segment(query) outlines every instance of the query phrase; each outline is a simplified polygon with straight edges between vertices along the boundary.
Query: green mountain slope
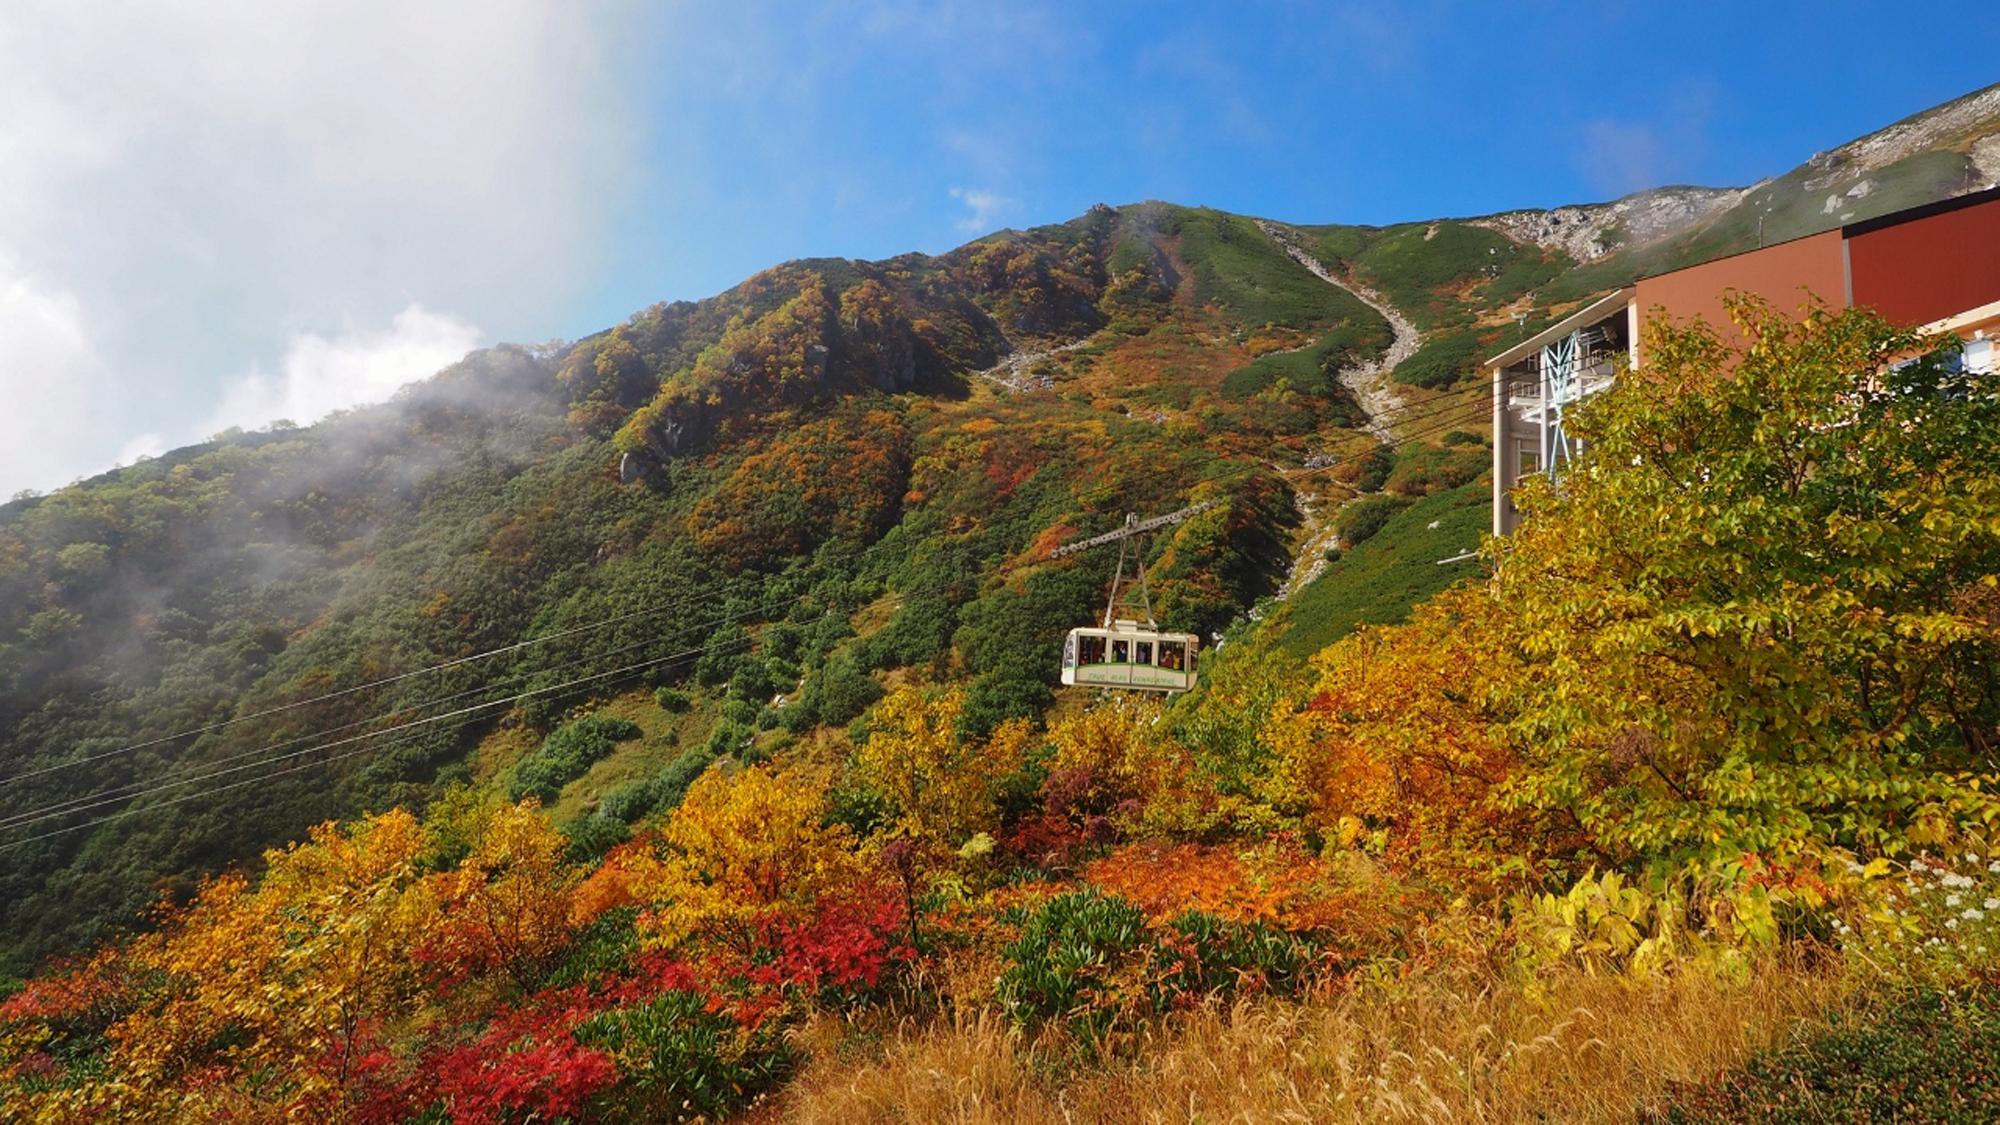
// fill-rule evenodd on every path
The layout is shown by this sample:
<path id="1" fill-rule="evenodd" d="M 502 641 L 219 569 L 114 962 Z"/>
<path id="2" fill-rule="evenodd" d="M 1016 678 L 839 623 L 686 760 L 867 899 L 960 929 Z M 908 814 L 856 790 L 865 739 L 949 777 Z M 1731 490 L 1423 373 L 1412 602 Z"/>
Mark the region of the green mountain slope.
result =
<path id="1" fill-rule="evenodd" d="M 484 350 L 395 399 L 305 428 L 231 435 L 0 508 L 0 968 L 14 973 L 136 921 L 147 904 L 298 837 L 317 820 L 428 802 L 457 782 L 518 790 L 531 773 L 585 848 L 667 803 L 711 760 L 839 754 L 839 732 L 887 687 L 915 679 L 967 684 L 963 725 L 978 731 L 1055 706 L 1054 667 L 1062 632 L 1098 615 L 1116 557 L 1100 552 L 1049 563 L 1053 545 L 1200 501 L 1221 503 L 1154 541 L 1149 581 L 1163 625 L 1214 636 L 1281 588 L 1310 527 L 1297 500 L 1314 495 L 1321 520 L 1359 489 L 1378 489 L 1399 452 L 1411 508 L 1310 585 L 1238 650 L 1294 661 L 1356 622 L 1392 620 L 1464 568 L 1436 568 L 1478 524 L 1483 388 L 1468 380 L 1479 356 L 1639 262 L 1637 247 L 1589 261 L 1492 220 L 1287 228 L 1332 275 L 1383 296 L 1423 334 L 1393 374 L 1404 398 L 1400 450 L 1380 450 L 1342 373 L 1384 357 L 1396 330 L 1355 293 L 1314 276 L 1248 217 L 1152 201 L 988 237 L 939 256 L 789 262 L 708 300 L 659 305 L 570 346 Z M 1976 148 L 1971 125 L 1872 171 L 1881 203 L 1956 190 Z M 542 741 L 565 720 L 609 702 L 641 732 L 562 761 Z M 1664 262 L 1736 245 L 1747 203 L 1648 251 Z M 1802 216 L 1819 177 L 1795 174 L 1750 197 Z"/>

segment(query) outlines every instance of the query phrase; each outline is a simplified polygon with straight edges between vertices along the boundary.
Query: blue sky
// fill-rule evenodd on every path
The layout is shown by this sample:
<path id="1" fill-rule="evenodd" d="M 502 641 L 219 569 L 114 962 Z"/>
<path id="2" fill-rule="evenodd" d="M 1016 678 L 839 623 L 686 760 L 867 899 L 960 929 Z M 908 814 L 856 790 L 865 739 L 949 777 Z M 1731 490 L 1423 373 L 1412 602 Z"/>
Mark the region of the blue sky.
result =
<path id="1" fill-rule="evenodd" d="M 0 18 L 0 494 L 48 487 L 216 432 L 380 399 L 475 345 L 579 337 L 655 301 L 706 296 L 784 258 L 939 252 L 995 228 L 1063 221 L 1092 205 L 1158 198 L 1295 221 L 1381 223 L 1604 199 L 1660 183 L 1745 184 L 1919 110 L 1995 82 L 2000 16 L 1991 3 L 1883 4 L 1402 3 L 638 3 L 627 0 L 226 0 L 101 4 L 14 0 Z"/>

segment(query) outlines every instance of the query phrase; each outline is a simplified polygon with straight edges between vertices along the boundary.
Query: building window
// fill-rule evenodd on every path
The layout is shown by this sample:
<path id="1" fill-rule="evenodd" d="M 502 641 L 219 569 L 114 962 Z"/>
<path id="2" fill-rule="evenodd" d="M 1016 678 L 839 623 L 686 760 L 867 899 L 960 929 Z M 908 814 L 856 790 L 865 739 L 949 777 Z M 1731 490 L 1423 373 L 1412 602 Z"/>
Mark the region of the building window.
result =
<path id="1" fill-rule="evenodd" d="M 1995 349 L 1993 340 L 1985 338 L 1976 338 L 1966 342 L 1962 355 L 1962 360 L 1964 368 L 1975 373 L 1984 374 L 1994 373 Z"/>

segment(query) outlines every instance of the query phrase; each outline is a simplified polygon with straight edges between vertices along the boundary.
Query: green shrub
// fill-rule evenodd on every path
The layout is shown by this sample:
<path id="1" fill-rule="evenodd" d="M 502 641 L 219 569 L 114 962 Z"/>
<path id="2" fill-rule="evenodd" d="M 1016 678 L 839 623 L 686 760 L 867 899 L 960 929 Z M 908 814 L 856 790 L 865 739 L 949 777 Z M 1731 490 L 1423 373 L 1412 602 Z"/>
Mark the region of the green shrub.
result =
<path id="1" fill-rule="evenodd" d="M 1482 484 L 1469 484 L 1416 501 L 1368 541 L 1352 550 L 1288 599 L 1279 628 L 1278 646 L 1288 657 L 1302 661 L 1363 624 L 1383 624 L 1407 620 L 1410 608 L 1482 569 L 1477 559 L 1440 566 L 1436 562 L 1477 547 L 1491 523 L 1491 490 Z"/>
<path id="2" fill-rule="evenodd" d="M 825 819 L 828 824 L 844 824 L 860 839 L 865 839 L 890 822 L 892 812 L 886 798 L 875 788 L 856 782 L 843 782 L 830 788 L 827 793 L 827 808 Z"/>
<path id="3" fill-rule="evenodd" d="M 586 983 L 595 984 L 628 968 L 632 958 L 640 949 L 639 937 L 634 924 L 640 909 L 635 906 L 620 906 L 608 910 L 576 935 L 566 959 L 546 980 L 546 986 L 554 989 L 567 988 Z"/>
<path id="4" fill-rule="evenodd" d="M 603 1119 L 677 1122 L 721 1119 L 785 1076 L 795 1061 L 778 1020 L 767 1020 L 762 1027 L 748 1030 L 724 1013 L 711 1011 L 701 995 L 674 989 L 644 1004 L 602 1013 L 580 1024 L 575 1034 L 580 1042 L 601 1048 L 619 1061 L 623 1079 L 604 1097 L 611 1103 L 598 1108 Z"/>
<path id="5" fill-rule="evenodd" d="M 797 661 L 804 651 L 808 635 L 804 626 L 798 622 L 778 621 L 767 627 L 760 639 L 761 651 L 774 660 Z"/>
<path id="6" fill-rule="evenodd" d="M 1270 366 L 1253 363 L 1228 372 L 1220 384 L 1220 393 L 1227 401 L 1238 402 L 1245 401 L 1271 385 L 1274 379 Z"/>
<path id="7" fill-rule="evenodd" d="M 1409 500 L 1399 496 L 1376 494 L 1362 497 L 1344 507 L 1336 514 L 1334 522 L 1335 530 L 1350 548 L 1371 538 L 1397 514 L 1411 505 Z"/>
<path id="8" fill-rule="evenodd" d="M 1396 463 L 1395 447 L 1382 443 L 1358 457 L 1349 460 L 1336 468 L 1334 475 L 1338 479 L 1350 484 L 1358 491 L 1364 493 L 1379 491 L 1388 478 Z"/>
<path id="9" fill-rule="evenodd" d="M 718 757 L 706 746 L 688 748 L 667 765 L 654 780 L 656 810 L 670 810 L 678 807 L 690 786 Z"/>
<path id="10" fill-rule="evenodd" d="M 563 786 L 581 776 L 591 765 L 612 753 L 618 743 L 642 737 L 641 729 L 630 721 L 613 717 L 593 715 L 573 721 L 550 734 L 541 747 L 518 763 L 508 790 L 509 800 L 518 801 L 527 796 L 535 796 L 545 804 L 554 802 Z"/>
<path id="11" fill-rule="evenodd" d="M 1232 990 L 1247 980 L 1257 980 L 1273 991 L 1291 991 L 1298 983 L 1307 960 L 1305 944 L 1290 935 L 1263 925 L 1228 922 L 1201 911 L 1189 910 L 1171 920 L 1152 955 L 1154 973 L 1148 987 L 1156 1011 L 1164 1011 L 1214 993 Z"/>
<path id="12" fill-rule="evenodd" d="M 1680 1086 L 1672 1092 L 1667 1109 L 1649 1114 L 1649 1120 L 1691 1124 L 1712 1123 L 1875 1121 L 1914 1123 L 2000 1121 L 2000 995 L 1984 985 L 1955 998 L 1926 990 L 1859 1017 L 1835 1018 L 1824 1032 L 1805 1042 L 1753 1058 L 1742 1071 L 1705 1084 Z"/>
<path id="13" fill-rule="evenodd" d="M 1308 960 L 1306 946 L 1296 938 L 1267 926 L 1229 922 L 1199 911 L 1186 911 L 1155 932 L 1135 904 L 1091 890 L 1057 896 L 1028 918 L 1018 939 L 1002 951 L 1009 964 L 998 980 L 999 997 L 1017 1024 L 1057 1019 L 1082 1040 L 1097 1041 L 1124 1021 L 1150 1018 L 1253 981 L 1278 992 L 1296 988 Z"/>
<path id="14" fill-rule="evenodd" d="M 616 787 L 604 795 L 600 802 L 599 811 L 604 815 L 628 824 L 638 821 L 653 810 L 660 798 L 660 787 L 658 778 L 632 782 Z"/>
<path id="15" fill-rule="evenodd" d="M 664 711 L 674 714 L 684 713 L 690 709 L 693 700 L 684 692 L 664 687 L 655 691 L 655 702 Z"/>
<path id="16" fill-rule="evenodd" d="M 1480 342 L 1480 329 L 1469 328 L 1438 334 L 1427 340 L 1411 355 L 1396 367 L 1392 375 L 1397 382 L 1421 388 L 1444 390 L 1478 377 L 1485 350 Z"/>
<path id="17" fill-rule="evenodd" d="M 693 674 L 695 681 L 705 687 L 716 687 L 729 680 L 742 653 L 748 644 L 748 635 L 740 625 L 733 623 L 716 630 L 703 645 L 703 653 L 695 663 Z"/>
<path id="18" fill-rule="evenodd" d="M 747 726 L 725 718 L 713 726 L 705 751 L 711 759 L 738 754 L 751 740 L 754 731 Z"/>
<path id="19" fill-rule="evenodd" d="M 594 748 L 602 743 L 615 743 L 633 740 L 642 736 L 643 730 L 632 721 L 612 716 L 593 715 L 579 719 L 553 733 L 545 740 L 544 751 L 565 754 L 584 754 L 596 752 Z"/>
<path id="20" fill-rule="evenodd" d="M 1371 312 L 1349 293 L 1329 287 L 1288 256 L 1283 249 L 1256 227 L 1253 219 L 1204 208 L 1161 207 L 1157 220 L 1163 233 L 1171 223 L 1183 258 L 1193 275 L 1196 302 L 1221 305 L 1238 323 L 1254 326 L 1268 324 L 1305 328 L 1348 316 L 1365 317 Z"/>
<path id="21" fill-rule="evenodd" d="M 1060 1019 L 1078 1033 L 1101 1035 L 1118 1015 L 1113 1005 L 1102 1002 L 1114 988 L 1114 979 L 1134 960 L 1146 942 L 1145 917 L 1138 907 L 1122 899 L 1104 896 L 1093 889 L 1056 896 L 1030 918 L 1017 939 L 1001 951 L 1009 964 L 997 980 L 1000 1000 L 1015 1021 L 1023 1025 L 1045 1019 Z"/>
<path id="22" fill-rule="evenodd" d="M 958 624 L 957 610 L 942 591 L 922 589 L 907 594 L 902 605 L 886 626 L 857 645 L 854 650 L 855 660 L 863 669 L 921 665 L 935 660 L 947 652 L 951 637 Z"/>
<path id="23" fill-rule="evenodd" d="M 573 863 L 587 863 L 600 858 L 612 848 L 632 837 L 626 821 L 599 813 L 579 816 L 562 825 L 559 831 L 568 839 L 568 858 Z"/>
<path id="24" fill-rule="evenodd" d="M 876 680 L 846 658 L 836 658 L 829 661 L 810 677 L 798 703 L 782 711 L 783 726 L 794 732 L 805 730 L 817 724 L 837 725 L 852 721 L 883 696 L 883 690 Z"/>
<path id="25" fill-rule="evenodd" d="M 1461 447 L 1449 448 L 1425 447 L 1411 450 L 1399 461 L 1384 483 L 1386 491 L 1405 497 L 1418 497 L 1461 486 L 1477 478 L 1488 465 L 1488 459 L 1482 449 Z"/>
<path id="26" fill-rule="evenodd" d="M 767 661 L 754 657 L 746 656 L 739 659 L 734 666 L 729 683 L 728 696 L 733 700 L 741 700 L 759 704 L 770 697 L 779 684 L 773 680 Z"/>

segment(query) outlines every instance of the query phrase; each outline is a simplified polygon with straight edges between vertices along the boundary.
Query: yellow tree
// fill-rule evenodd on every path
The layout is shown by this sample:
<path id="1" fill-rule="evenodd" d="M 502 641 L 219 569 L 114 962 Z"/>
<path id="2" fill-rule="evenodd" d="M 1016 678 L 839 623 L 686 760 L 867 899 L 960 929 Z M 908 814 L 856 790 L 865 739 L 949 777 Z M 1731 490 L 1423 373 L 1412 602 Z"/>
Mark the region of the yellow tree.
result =
<path id="1" fill-rule="evenodd" d="M 820 898 L 851 886 L 862 874 L 848 829 L 825 823 L 825 804 L 818 787 L 760 765 L 733 774 L 712 769 L 696 781 L 664 830 L 656 850 L 629 858 L 632 892 L 648 906 L 640 924 L 651 945 L 670 948 L 705 939 L 719 940 L 745 956 L 755 952 L 769 923 L 804 921 Z"/>
<path id="2" fill-rule="evenodd" d="M 1502 549 L 1497 591 L 1515 612 L 1521 651 L 1538 669 L 1510 732 L 1524 759 L 1510 786 L 1516 804 L 1564 810 L 1613 857 L 1782 850 L 1817 841 L 1874 850 L 1907 847 L 1913 826 L 2000 815 L 1987 793 L 2000 760 L 2000 611 L 2000 375 L 1961 368 L 1946 344 L 1894 328 L 1863 309 L 1834 313 L 1813 305 L 1796 318 L 1749 300 L 1731 306 L 1747 344 L 1733 347 L 1704 324 L 1650 329 L 1644 366 L 1583 405 L 1574 425 L 1591 450 L 1560 482 L 1522 490 L 1523 529 Z"/>
<path id="3" fill-rule="evenodd" d="M 996 825 L 996 784 L 1019 765 L 1032 728 L 1021 719 L 1004 723 L 984 740 L 963 740 L 956 729 L 965 696 L 957 689 L 934 691 L 905 687 L 891 695 L 875 708 L 869 740 L 856 756 L 855 767 L 860 778 L 882 795 L 895 816 L 894 833 L 939 847 L 957 847 L 976 834 Z"/>
<path id="4" fill-rule="evenodd" d="M 46 1120 L 275 1120 L 309 1115 L 343 1120 L 371 1025 L 409 1020 L 422 1006 L 425 994 L 411 954 L 438 917 L 437 900 L 419 867 L 426 840 L 414 817 L 398 810 L 344 829 L 330 823 L 314 829 L 309 842 L 267 853 L 268 874 L 254 890 L 240 876 L 212 880 L 186 909 L 169 917 L 163 932 L 135 942 L 126 956 L 134 971 L 160 981 L 154 1001 L 111 1026 L 103 1074 L 94 1082 L 55 1091 L 32 1114 Z"/>
<path id="5" fill-rule="evenodd" d="M 461 971 L 500 969 L 523 991 L 534 988 L 568 948 L 576 928 L 575 898 L 583 874 L 564 860 L 568 841 L 549 826 L 533 799 L 497 810 L 480 825 L 470 852 L 456 869 L 436 876 L 437 890 L 447 913 L 430 949 Z"/>

